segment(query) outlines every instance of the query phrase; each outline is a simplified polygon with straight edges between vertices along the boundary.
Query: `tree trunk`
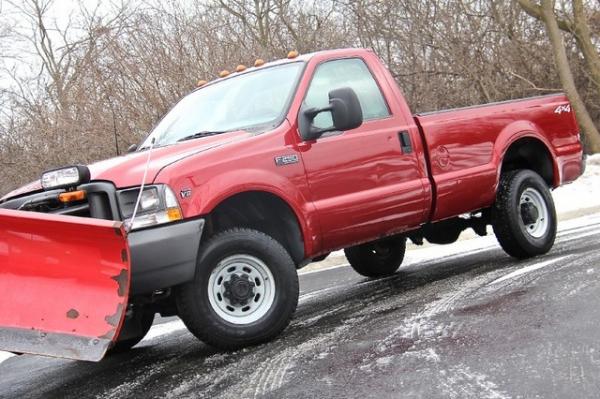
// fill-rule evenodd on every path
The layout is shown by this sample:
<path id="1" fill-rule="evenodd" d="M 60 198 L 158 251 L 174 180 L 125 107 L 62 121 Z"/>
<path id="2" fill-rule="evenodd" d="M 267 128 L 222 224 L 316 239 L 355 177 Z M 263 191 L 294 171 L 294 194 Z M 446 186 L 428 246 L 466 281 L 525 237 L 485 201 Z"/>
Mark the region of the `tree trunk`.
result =
<path id="1" fill-rule="evenodd" d="M 590 28 L 586 19 L 584 8 L 582 0 L 573 0 L 573 14 L 574 18 L 573 31 L 576 37 L 578 43 L 590 72 L 591 78 L 600 94 L 600 56 L 596 45 L 592 42 Z"/>
<path id="2" fill-rule="evenodd" d="M 590 73 L 591 79 L 600 93 L 600 55 L 598 52 L 597 47 L 593 42 L 589 24 L 586 18 L 583 0 L 571 0 L 573 10 L 573 21 L 566 18 L 559 18 L 555 15 L 558 26 L 561 30 L 573 34 L 576 40 L 578 47 L 583 55 Z M 530 0 L 517 0 L 521 7 L 526 13 L 535 18 L 543 21 L 542 8 Z"/>
<path id="3" fill-rule="evenodd" d="M 554 11 L 554 0 L 542 0 L 542 15 L 552 47 L 556 64 L 562 85 L 576 113 L 578 121 L 582 128 L 585 135 L 589 150 L 595 153 L 600 151 L 600 134 L 594 124 L 577 90 L 569 64 L 562 36 Z"/>

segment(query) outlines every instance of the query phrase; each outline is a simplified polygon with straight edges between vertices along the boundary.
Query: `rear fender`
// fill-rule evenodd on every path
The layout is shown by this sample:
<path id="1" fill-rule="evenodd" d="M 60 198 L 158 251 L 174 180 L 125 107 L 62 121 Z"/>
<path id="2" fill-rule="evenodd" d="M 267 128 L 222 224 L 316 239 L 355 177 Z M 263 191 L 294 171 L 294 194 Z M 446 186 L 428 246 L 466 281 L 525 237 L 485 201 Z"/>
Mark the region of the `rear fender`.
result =
<path id="1" fill-rule="evenodd" d="M 560 185 L 560 173 L 555 152 L 551 144 L 543 135 L 540 127 L 534 123 L 529 121 L 521 120 L 509 124 L 499 134 L 494 145 L 493 159 L 492 161 L 497 167 L 497 172 L 496 185 L 493 192 L 495 192 L 498 186 L 500 179 L 500 175 L 504 158 L 511 145 L 520 139 L 525 138 L 533 138 L 539 140 L 547 149 L 551 156 L 554 178 L 553 187 Z"/>

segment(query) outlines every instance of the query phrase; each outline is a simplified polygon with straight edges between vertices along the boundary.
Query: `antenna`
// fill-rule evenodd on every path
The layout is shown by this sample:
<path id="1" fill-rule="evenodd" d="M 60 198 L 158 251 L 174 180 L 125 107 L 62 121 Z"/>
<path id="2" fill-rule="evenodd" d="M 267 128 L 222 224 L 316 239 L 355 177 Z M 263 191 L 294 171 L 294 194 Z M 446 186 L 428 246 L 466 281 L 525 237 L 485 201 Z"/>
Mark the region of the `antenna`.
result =
<path id="1" fill-rule="evenodd" d="M 132 216 L 130 220 L 129 226 L 125 226 L 128 233 L 131 231 L 138 209 L 140 203 L 144 188 L 150 161 L 151 157 L 152 150 L 154 146 L 155 142 L 155 138 L 152 138 L 148 151 L 147 159 L 146 164 L 144 171 L 139 193 L 136 202 Z"/>

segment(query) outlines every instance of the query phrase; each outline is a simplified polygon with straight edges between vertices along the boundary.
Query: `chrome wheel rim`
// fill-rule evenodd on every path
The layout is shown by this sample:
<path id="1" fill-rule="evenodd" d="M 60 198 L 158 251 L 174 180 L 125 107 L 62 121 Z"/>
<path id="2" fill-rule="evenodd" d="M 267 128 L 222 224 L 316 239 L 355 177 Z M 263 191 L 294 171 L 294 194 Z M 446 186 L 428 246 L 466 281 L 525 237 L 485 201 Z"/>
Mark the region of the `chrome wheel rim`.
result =
<path id="1" fill-rule="evenodd" d="M 531 188 L 528 188 L 523 191 L 520 198 L 521 222 L 529 235 L 535 238 L 540 238 L 545 235 L 548 229 L 550 216 L 547 205 L 541 193 L 535 189 Z"/>
<path id="2" fill-rule="evenodd" d="M 265 315 L 273 305 L 275 296 L 275 282 L 271 271 L 263 261 L 253 256 L 242 254 L 238 254 L 226 258 L 220 261 L 211 274 L 208 283 L 208 291 L 209 301 L 214 312 L 225 321 L 235 324 L 241 325 L 253 323 Z"/>

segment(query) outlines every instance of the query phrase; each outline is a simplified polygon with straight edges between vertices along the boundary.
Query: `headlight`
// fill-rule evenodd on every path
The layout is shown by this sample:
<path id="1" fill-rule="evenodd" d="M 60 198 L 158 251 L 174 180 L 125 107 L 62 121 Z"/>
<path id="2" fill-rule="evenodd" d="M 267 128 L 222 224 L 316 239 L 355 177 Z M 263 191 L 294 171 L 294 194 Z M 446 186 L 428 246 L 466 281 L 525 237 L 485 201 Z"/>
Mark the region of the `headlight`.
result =
<path id="1" fill-rule="evenodd" d="M 130 226 L 131 230 L 167 223 L 183 219 L 181 210 L 176 197 L 170 188 L 164 184 L 144 187 L 136 215 L 131 226 L 131 220 L 138 197 L 139 193 L 139 188 L 123 190 L 118 192 L 118 199 L 121 213 L 125 223 Z"/>
<path id="2" fill-rule="evenodd" d="M 90 182 L 90 170 L 85 166 L 77 165 L 64 168 L 57 169 L 45 172 L 41 175 L 41 184 L 44 189 L 45 190 L 61 188 L 67 188 L 76 187 L 81 184 Z"/>

